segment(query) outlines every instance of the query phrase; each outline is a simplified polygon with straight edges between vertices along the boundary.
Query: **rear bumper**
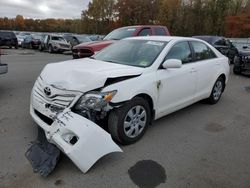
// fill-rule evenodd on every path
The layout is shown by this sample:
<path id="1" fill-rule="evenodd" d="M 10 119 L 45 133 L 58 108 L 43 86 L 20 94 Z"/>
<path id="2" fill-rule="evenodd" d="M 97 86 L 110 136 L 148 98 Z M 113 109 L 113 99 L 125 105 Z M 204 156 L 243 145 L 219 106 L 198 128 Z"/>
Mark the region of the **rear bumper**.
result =
<path id="1" fill-rule="evenodd" d="M 6 64 L 1 64 L 0 62 L 0 74 L 4 74 L 8 72 L 8 65 Z"/>

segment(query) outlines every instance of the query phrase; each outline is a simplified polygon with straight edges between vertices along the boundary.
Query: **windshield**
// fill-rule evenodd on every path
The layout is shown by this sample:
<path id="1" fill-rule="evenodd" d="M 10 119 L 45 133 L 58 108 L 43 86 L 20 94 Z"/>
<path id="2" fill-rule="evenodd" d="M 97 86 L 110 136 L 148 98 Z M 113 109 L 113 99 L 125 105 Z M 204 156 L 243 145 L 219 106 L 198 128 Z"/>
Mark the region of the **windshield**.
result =
<path id="1" fill-rule="evenodd" d="M 86 36 L 76 36 L 77 40 L 78 39 L 80 43 L 87 42 L 91 42 L 91 40 Z"/>
<path id="2" fill-rule="evenodd" d="M 42 38 L 42 36 L 40 35 L 32 35 L 33 39 L 37 40 L 41 40 Z"/>
<path id="3" fill-rule="evenodd" d="M 64 38 L 62 37 L 56 36 L 52 36 L 52 38 L 50 39 L 58 41 L 66 42 Z"/>
<path id="4" fill-rule="evenodd" d="M 18 35 L 17 38 L 19 39 L 23 39 L 27 36 L 25 35 Z"/>
<path id="5" fill-rule="evenodd" d="M 167 42 L 160 41 L 138 40 L 122 40 L 104 49 L 92 57 L 93 58 L 99 60 L 118 64 L 122 64 L 127 65 L 139 67 L 147 67 L 151 65 L 155 60 L 161 52 L 165 46 L 166 46 Z"/>
<path id="6" fill-rule="evenodd" d="M 117 29 L 108 34 L 103 40 L 119 40 L 129 37 L 133 36 L 133 34 L 136 30 L 136 28 L 134 27 L 131 27 L 127 28 L 123 28 Z"/>

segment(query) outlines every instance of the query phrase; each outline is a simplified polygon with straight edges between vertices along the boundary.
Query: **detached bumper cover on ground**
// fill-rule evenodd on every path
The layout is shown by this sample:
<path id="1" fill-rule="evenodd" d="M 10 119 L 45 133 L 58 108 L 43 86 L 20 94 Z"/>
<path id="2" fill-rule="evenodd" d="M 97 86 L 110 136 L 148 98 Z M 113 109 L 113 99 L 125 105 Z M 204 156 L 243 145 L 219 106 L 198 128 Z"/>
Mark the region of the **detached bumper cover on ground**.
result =
<path id="1" fill-rule="evenodd" d="M 54 144 L 72 160 L 75 164 L 82 172 L 86 173 L 96 161 L 105 155 L 114 152 L 123 152 L 113 141 L 110 135 L 100 127 L 91 121 L 79 115 L 72 112 L 68 109 L 65 109 L 63 112 L 56 116 L 55 120 L 51 126 L 44 123 L 39 117 L 35 115 L 33 108 L 31 106 L 31 114 L 33 118 L 44 131 L 47 138 L 49 142 Z"/>

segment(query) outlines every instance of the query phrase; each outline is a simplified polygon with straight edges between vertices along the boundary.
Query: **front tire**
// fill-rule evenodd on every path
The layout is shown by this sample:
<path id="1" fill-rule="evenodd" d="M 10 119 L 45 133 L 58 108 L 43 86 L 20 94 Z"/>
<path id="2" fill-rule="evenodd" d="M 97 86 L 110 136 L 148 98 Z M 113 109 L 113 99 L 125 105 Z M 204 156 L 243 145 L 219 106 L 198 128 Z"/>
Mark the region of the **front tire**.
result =
<path id="1" fill-rule="evenodd" d="M 216 104 L 220 99 L 222 94 L 225 87 L 225 79 L 224 81 L 223 77 L 219 77 L 216 81 L 214 85 L 209 98 L 207 99 L 208 103 L 212 104 Z"/>
<path id="2" fill-rule="evenodd" d="M 108 124 L 108 128 L 110 133 L 115 140 L 125 145 L 134 143 L 140 139 L 145 133 L 148 127 L 149 123 L 151 119 L 151 113 L 150 108 L 148 102 L 143 99 L 144 98 L 137 97 L 126 103 L 123 106 L 112 111 L 109 116 Z"/>

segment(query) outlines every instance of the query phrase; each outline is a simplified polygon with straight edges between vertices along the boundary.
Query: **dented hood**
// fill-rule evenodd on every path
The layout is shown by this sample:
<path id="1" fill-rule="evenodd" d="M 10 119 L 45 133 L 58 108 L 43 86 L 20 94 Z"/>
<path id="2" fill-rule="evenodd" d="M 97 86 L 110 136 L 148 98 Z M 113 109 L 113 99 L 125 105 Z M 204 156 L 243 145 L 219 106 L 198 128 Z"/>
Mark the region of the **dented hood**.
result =
<path id="1" fill-rule="evenodd" d="M 142 68 L 111 63 L 101 61 L 87 58 L 84 59 L 72 60 L 59 63 L 55 63 L 49 64 L 45 67 L 41 74 L 42 79 L 48 84 L 52 85 L 60 89 L 73 90 L 84 92 L 103 87 L 105 83 L 108 78 L 118 78 L 126 76 L 131 76 L 143 74 L 144 68 Z"/>

